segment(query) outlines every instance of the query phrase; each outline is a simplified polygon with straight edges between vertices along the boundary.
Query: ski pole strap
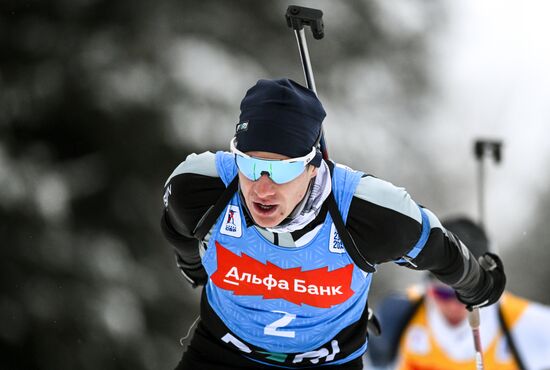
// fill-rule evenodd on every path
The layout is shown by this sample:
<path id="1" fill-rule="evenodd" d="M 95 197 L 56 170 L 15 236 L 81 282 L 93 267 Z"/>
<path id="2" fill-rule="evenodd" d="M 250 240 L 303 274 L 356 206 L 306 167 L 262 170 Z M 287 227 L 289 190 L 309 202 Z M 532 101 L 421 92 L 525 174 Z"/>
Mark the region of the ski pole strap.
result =
<path id="1" fill-rule="evenodd" d="M 498 313 L 498 317 L 501 329 L 503 332 L 507 341 L 510 350 L 518 366 L 519 370 L 525 370 L 527 369 L 521 357 L 514 340 L 506 323 L 503 314 L 502 307 L 499 303 L 497 309 Z"/>
<path id="2" fill-rule="evenodd" d="M 376 271 L 375 267 L 367 259 L 361 252 L 357 246 L 353 238 L 346 228 L 332 191 L 327 198 L 328 209 L 334 224 L 346 250 L 356 265 L 362 270 L 369 273 L 372 273 Z"/>
<path id="3" fill-rule="evenodd" d="M 238 186 L 238 175 L 233 179 L 218 199 L 215 204 L 210 207 L 201 218 L 193 231 L 193 236 L 198 240 L 202 241 L 214 224 L 220 215 L 222 211 L 226 206 L 237 190 Z"/>

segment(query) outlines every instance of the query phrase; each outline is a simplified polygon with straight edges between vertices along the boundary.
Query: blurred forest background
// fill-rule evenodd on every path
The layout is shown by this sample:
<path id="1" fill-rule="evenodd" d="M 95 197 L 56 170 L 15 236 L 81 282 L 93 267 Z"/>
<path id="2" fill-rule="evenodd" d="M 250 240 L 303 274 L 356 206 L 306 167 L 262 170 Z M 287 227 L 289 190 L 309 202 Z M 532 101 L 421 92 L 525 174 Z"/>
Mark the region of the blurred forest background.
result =
<path id="1" fill-rule="evenodd" d="M 10 0 L 0 2 L 0 335 L 0 368 L 10 370 L 35 369 L 53 370 L 66 369 L 172 369 L 183 351 L 179 342 L 198 313 L 198 290 L 191 289 L 178 272 L 171 249 L 159 233 L 163 183 L 188 153 L 227 148 L 238 116 L 240 100 L 257 79 L 287 76 L 303 82 L 295 40 L 283 17 L 289 3 L 323 9 L 326 32 L 324 40 L 314 41 L 308 32 L 309 47 L 319 94 L 328 113 L 325 127 L 329 149 L 334 159 L 406 187 L 416 200 L 443 217 L 460 213 L 476 218 L 476 166 L 472 153 L 473 140 L 480 136 L 505 140 L 503 164 L 487 166 L 487 229 L 505 260 L 511 291 L 550 305 L 550 295 L 544 285 L 550 277 L 546 264 L 550 259 L 550 191 L 548 186 L 549 82 L 539 67 L 550 65 L 543 36 L 546 32 L 534 2 L 502 6 L 494 18 L 479 18 L 490 12 L 495 1 L 485 1 L 481 12 L 447 1 L 395 0 L 298 1 L 78 0 Z M 402 288 L 422 276 L 393 266 L 381 266 L 373 287 L 373 303 L 388 290 Z M 491 34 L 476 33 L 478 25 L 487 23 Z"/>

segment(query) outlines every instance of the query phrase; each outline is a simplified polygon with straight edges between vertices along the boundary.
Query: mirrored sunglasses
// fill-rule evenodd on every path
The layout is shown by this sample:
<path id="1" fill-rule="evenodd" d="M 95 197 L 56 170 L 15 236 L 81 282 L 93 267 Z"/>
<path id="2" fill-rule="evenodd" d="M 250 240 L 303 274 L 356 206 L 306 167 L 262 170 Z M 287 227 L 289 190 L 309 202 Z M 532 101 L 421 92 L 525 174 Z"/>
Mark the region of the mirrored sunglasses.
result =
<path id="1" fill-rule="evenodd" d="M 264 159 L 252 157 L 240 151 L 236 147 L 236 138 L 234 137 L 230 143 L 230 150 L 235 156 L 236 164 L 240 172 L 250 180 L 255 181 L 259 179 L 263 174 L 267 174 L 276 184 L 283 184 L 292 181 L 302 174 L 307 166 L 314 158 L 316 154 L 316 149 L 312 146 L 312 151 L 307 155 L 302 157 L 279 160 Z"/>

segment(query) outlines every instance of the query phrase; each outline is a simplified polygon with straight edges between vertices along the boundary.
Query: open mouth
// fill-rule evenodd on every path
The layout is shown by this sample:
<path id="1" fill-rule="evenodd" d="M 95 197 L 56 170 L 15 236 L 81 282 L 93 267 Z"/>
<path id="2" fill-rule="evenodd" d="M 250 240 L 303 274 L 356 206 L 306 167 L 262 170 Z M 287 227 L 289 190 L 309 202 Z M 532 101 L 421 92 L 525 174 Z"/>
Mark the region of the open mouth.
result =
<path id="1" fill-rule="evenodd" d="M 275 211 L 277 205 L 275 205 L 271 204 L 271 205 L 254 202 L 254 208 L 257 213 L 264 215 L 268 215 Z"/>

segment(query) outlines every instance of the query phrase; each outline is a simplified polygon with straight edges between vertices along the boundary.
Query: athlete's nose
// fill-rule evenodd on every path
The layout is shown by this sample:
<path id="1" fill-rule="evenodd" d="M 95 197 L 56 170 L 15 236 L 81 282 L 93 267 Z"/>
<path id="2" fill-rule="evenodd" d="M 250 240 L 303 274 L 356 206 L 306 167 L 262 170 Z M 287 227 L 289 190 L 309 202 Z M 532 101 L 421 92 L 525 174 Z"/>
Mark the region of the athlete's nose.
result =
<path id="1" fill-rule="evenodd" d="M 258 180 L 254 182 L 254 189 L 256 193 L 259 197 L 265 197 L 270 196 L 275 194 L 275 188 L 276 184 L 272 181 L 267 172 L 264 172 Z"/>

